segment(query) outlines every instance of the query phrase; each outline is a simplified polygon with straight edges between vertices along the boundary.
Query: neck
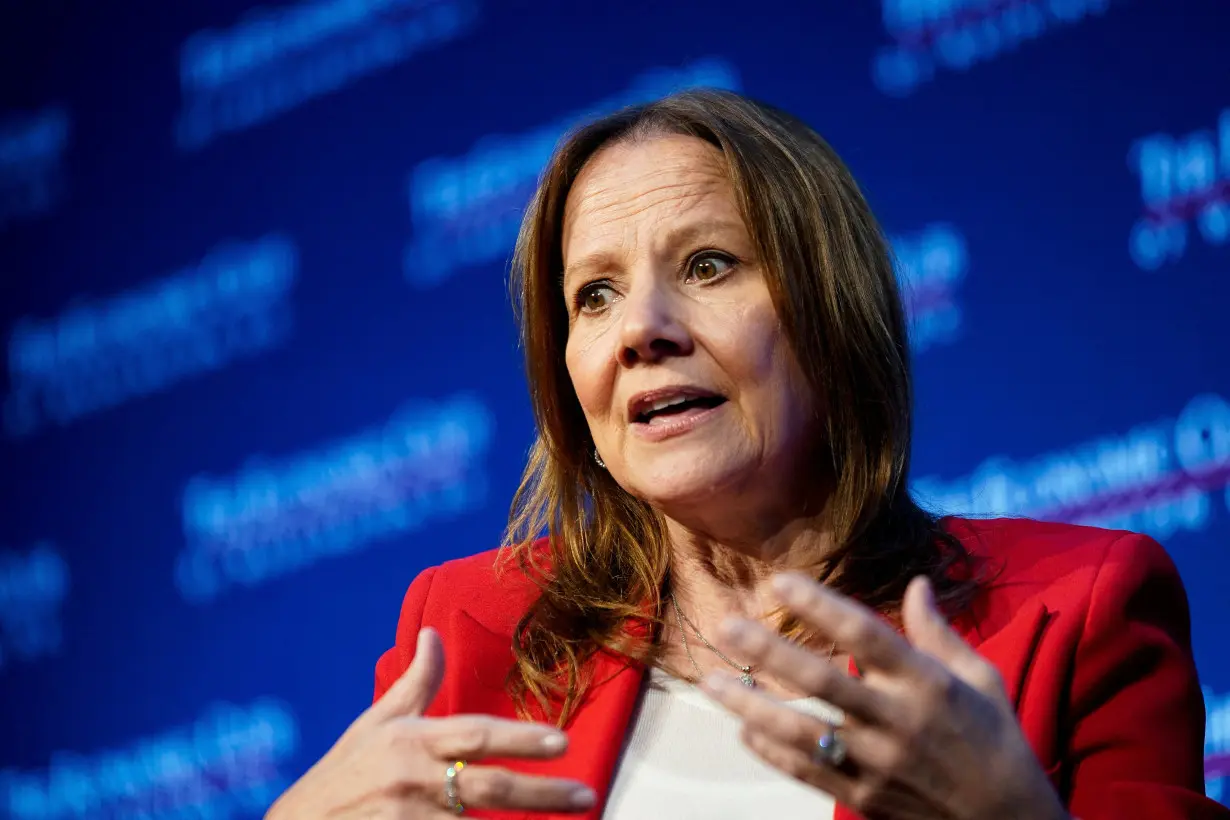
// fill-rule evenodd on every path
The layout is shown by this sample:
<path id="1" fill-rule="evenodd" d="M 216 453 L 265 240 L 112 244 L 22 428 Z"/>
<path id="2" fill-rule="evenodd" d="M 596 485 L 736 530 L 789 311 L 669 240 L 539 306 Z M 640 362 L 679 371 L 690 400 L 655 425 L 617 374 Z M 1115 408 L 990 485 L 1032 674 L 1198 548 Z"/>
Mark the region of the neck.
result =
<path id="1" fill-rule="evenodd" d="M 667 529 L 672 557 L 672 584 L 670 590 L 690 619 L 707 635 L 716 634 L 717 627 L 725 617 L 738 616 L 767 622 L 770 615 L 779 605 L 769 586 L 775 573 L 792 570 L 806 570 L 821 564 L 833 547 L 832 535 L 820 523 L 818 516 L 793 519 L 768 531 L 735 533 L 724 538 L 668 518 Z"/>

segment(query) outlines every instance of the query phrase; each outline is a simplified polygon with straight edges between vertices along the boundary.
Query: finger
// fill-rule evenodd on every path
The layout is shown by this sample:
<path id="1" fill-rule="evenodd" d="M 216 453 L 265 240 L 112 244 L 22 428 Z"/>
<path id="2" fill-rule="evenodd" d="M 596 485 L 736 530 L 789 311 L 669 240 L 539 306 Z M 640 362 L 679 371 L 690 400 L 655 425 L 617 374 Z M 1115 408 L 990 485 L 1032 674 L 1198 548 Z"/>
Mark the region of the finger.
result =
<path id="1" fill-rule="evenodd" d="M 785 704 L 763 691 L 746 686 L 724 672 L 710 672 L 701 682 L 703 688 L 726 709 L 742 720 L 745 725 L 773 737 L 779 741 L 808 751 L 830 724 L 835 726 L 844 723 L 844 715 L 835 712 L 828 724 L 817 717 Z"/>
<path id="2" fill-rule="evenodd" d="M 494 809 L 564 812 L 581 812 L 591 807 L 597 798 L 592 789 L 579 781 L 516 773 L 500 766 L 468 765 L 456 774 L 454 781 L 459 801 L 466 809 Z M 441 777 L 437 803 L 447 810 L 448 803 L 444 790 L 446 766 L 441 768 Z"/>
<path id="3" fill-rule="evenodd" d="M 813 758 L 821 737 L 838 728 L 846 748 L 846 758 L 850 763 L 841 767 L 841 772 L 848 774 L 851 766 L 861 771 L 879 773 L 878 779 L 888 780 L 900 758 L 899 745 L 886 731 L 874 728 L 841 714 L 816 714 L 791 706 L 764 692 L 739 684 L 734 677 L 723 672 L 711 672 L 702 683 L 724 707 L 742 720 L 745 730 L 760 734 L 807 757 L 810 766 L 832 767 Z M 800 772 L 791 770 L 793 776 Z"/>
<path id="4" fill-rule="evenodd" d="M 383 697 L 369 708 L 367 716 L 378 721 L 397 717 L 422 715 L 434 699 L 442 681 L 444 672 L 443 646 L 435 630 L 426 626 L 419 631 L 413 657 L 409 666 L 387 691 Z"/>
<path id="5" fill-rule="evenodd" d="M 914 651 L 908 642 L 871 610 L 798 573 L 780 573 L 773 578 L 772 588 L 785 606 L 806 622 L 837 642 L 838 646 L 851 654 L 858 663 L 887 672 L 902 671 L 915 662 Z"/>
<path id="6" fill-rule="evenodd" d="M 428 753 L 439 759 L 451 762 L 457 760 L 473 761 L 493 757 L 547 759 L 557 757 L 566 750 L 568 743 L 567 735 L 553 726 L 484 715 L 460 715 L 420 722 L 415 727 Z"/>
<path id="7" fill-rule="evenodd" d="M 952 629 L 945 616 L 938 610 L 930 581 L 921 575 L 911 580 L 904 597 L 902 615 L 906 635 L 916 648 L 938 659 L 948 670 L 966 683 L 985 693 L 993 693 L 1002 688 L 996 670 L 979 655 Z"/>
<path id="8" fill-rule="evenodd" d="M 893 721 L 891 701 L 882 693 L 849 676 L 841 669 L 810 651 L 783 639 L 757 622 L 740 619 L 728 619 L 721 627 L 721 640 L 751 663 L 770 672 L 778 678 L 807 693 L 824 700 L 866 723 L 880 724 Z"/>
<path id="9" fill-rule="evenodd" d="M 856 766 L 833 767 L 816 761 L 810 753 L 780 742 L 775 738 L 746 726 L 742 733 L 742 740 L 745 746 L 769 765 L 832 796 L 836 802 L 853 809 L 869 820 L 928 820 L 940 816 L 936 806 L 928 804 L 908 788 Z"/>
<path id="10" fill-rule="evenodd" d="M 823 791 L 836 799 L 840 803 L 848 805 L 855 783 L 852 767 L 839 768 L 817 763 L 809 752 L 790 744 L 783 743 L 775 737 L 747 725 L 740 734 L 743 744 L 766 763 L 794 778 Z"/>
<path id="11" fill-rule="evenodd" d="M 858 770 L 859 789 L 882 789 L 890 786 L 913 794 L 950 795 L 955 787 L 943 766 L 936 766 L 934 758 L 919 754 L 917 745 L 905 742 L 894 725 L 870 726 L 858 720 L 848 720 L 845 715 L 816 716 L 784 703 L 768 694 L 742 685 L 732 676 L 723 672 L 714 672 L 704 678 L 701 684 L 727 709 L 742 719 L 745 728 L 797 753 L 794 757 L 778 749 L 778 763 L 798 762 L 804 755 L 810 767 L 834 768 L 813 758 L 819 739 L 833 728 L 837 729 L 845 746 L 848 763 L 838 768 L 847 774 L 851 766 Z M 795 776 L 805 774 L 820 787 L 827 788 L 832 778 L 816 778 L 809 767 L 783 769 Z M 870 799 L 860 792 L 857 799 Z"/>
<path id="12" fill-rule="evenodd" d="M 947 621 L 935 605 L 933 588 L 925 576 L 917 576 L 910 581 L 904 596 L 902 614 L 906 635 L 916 647 L 934 656 L 949 666 L 962 660 L 973 651 L 950 627 Z"/>

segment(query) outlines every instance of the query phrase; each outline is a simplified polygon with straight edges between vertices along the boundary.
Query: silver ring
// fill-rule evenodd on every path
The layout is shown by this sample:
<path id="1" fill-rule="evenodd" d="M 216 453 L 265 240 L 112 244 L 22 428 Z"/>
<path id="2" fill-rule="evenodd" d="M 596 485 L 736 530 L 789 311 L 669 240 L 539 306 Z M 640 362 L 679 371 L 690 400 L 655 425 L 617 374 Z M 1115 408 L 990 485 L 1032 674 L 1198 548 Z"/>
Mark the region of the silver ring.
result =
<path id="1" fill-rule="evenodd" d="M 826 724 L 826 730 L 817 741 L 813 753 L 813 757 L 817 762 L 838 768 L 845 760 L 847 755 L 847 746 L 838 733 L 838 729 L 830 724 Z"/>
<path id="2" fill-rule="evenodd" d="M 462 815 L 466 809 L 460 800 L 458 788 L 456 781 L 457 774 L 467 765 L 465 761 L 460 760 L 446 768 L 444 790 L 447 808 L 455 814 Z"/>

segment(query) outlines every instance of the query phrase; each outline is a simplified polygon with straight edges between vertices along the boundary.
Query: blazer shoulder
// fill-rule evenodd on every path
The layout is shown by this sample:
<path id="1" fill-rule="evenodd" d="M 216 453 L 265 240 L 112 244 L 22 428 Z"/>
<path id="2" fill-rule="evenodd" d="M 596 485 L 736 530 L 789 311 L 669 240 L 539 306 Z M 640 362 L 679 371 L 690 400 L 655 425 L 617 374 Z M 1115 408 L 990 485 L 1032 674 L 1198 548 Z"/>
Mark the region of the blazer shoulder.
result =
<path id="1" fill-rule="evenodd" d="M 419 632 L 424 626 L 433 628 L 447 647 L 455 641 L 454 626 L 459 613 L 464 612 L 490 632 L 511 635 L 519 618 L 533 600 L 536 586 L 512 561 L 502 572 L 499 567 L 502 549 L 496 548 L 426 567 L 413 578 L 404 594 L 397 623 L 394 645 L 380 656 L 376 669 L 375 699 L 379 699 L 412 662 Z"/>
<path id="2" fill-rule="evenodd" d="M 1073 524 L 1049 522 L 1023 518 L 1004 518 L 982 519 L 950 517 L 943 519 L 944 528 L 957 537 L 972 555 L 998 566 L 1000 580 L 1044 582 L 1060 578 L 1081 567 L 1098 566 L 1112 554 L 1133 554 L 1151 563 L 1169 562 L 1164 549 L 1150 537 L 1128 531 Z"/>
<path id="3" fill-rule="evenodd" d="M 1163 547 L 1150 537 L 1126 531 L 1016 518 L 981 519 L 949 518 L 943 523 L 983 565 L 985 585 L 976 607 L 981 632 L 997 630 L 1018 611 L 1036 601 L 1052 612 L 1077 610 L 1083 617 L 1091 605 L 1094 595 L 1121 590 L 1125 595 L 1159 580 L 1168 585 L 1178 584 L 1177 571 Z"/>
<path id="4" fill-rule="evenodd" d="M 443 628 L 443 635 L 456 611 L 465 611 L 491 631 L 511 634 L 516 622 L 536 597 L 537 587 L 513 560 L 506 560 L 505 548 L 493 548 L 475 554 L 448 560 L 424 570 L 411 584 L 403 610 L 405 611 L 419 578 L 430 574 L 430 591 L 424 590 L 424 599 L 421 605 L 422 625 Z"/>

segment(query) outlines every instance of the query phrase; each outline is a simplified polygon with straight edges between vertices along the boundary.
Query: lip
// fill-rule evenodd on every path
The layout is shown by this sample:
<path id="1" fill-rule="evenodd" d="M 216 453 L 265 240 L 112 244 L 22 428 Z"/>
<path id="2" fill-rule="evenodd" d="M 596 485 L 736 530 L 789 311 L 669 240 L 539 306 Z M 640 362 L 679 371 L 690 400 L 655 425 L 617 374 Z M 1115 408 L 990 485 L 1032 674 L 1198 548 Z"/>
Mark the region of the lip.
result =
<path id="1" fill-rule="evenodd" d="M 656 421 L 652 424 L 636 422 L 631 424 L 630 428 L 634 436 L 644 441 L 656 442 L 685 434 L 713 418 L 722 411 L 726 404 L 725 402 L 717 407 L 688 410 L 684 415 L 674 416 Z"/>
<path id="2" fill-rule="evenodd" d="M 627 404 L 627 419 L 630 424 L 637 424 L 636 420 L 639 415 L 655 403 L 664 399 L 680 397 L 688 399 L 699 398 L 710 398 L 722 396 L 719 393 L 692 385 L 675 385 L 642 392 L 634 395 Z"/>
<path id="3" fill-rule="evenodd" d="M 687 410 L 683 414 L 660 417 L 649 423 L 635 421 L 640 414 L 654 403 L 663 399 L 680 397 L 699 398 L 724 397 L 719 393 L 691 385 L 677 385 L 636 394 L 628 403 L 628 421 L 631 432 L 639 439 L 652 442 L 660 441 L 686 433 L 714 417 L 727 402 L 723 402 L 715 407 L 698 407 Z"/>

